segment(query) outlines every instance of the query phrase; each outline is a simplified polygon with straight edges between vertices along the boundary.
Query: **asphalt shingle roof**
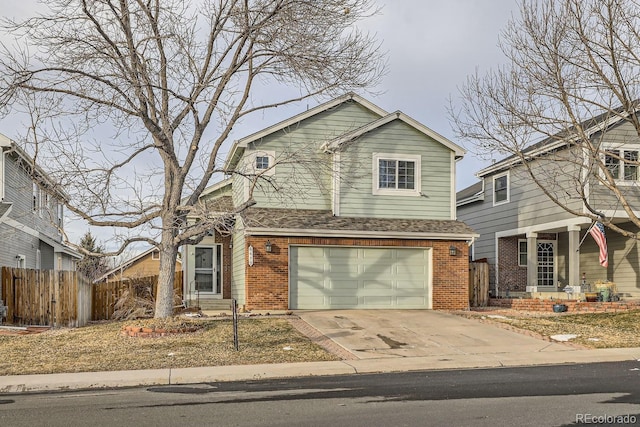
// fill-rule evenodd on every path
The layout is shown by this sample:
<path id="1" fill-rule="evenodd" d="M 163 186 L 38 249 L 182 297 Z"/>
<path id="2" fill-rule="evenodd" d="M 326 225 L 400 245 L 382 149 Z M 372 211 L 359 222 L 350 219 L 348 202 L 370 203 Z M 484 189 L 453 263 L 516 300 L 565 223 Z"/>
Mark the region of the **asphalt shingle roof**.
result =
<path id="1" fill-rule="evenodd" d="M 395 232 L 410 233 L 428 233 L 458 235 L 471 235 L 476 233 L 462 221 L 449 220 L 397 219 L 334 216 L 330 210 L 285 209 L 250 208 L 243 215 L 246 226 L 250 228 L 281 229 L 325 230 L 346 231 L 363 231 L 391 233 Z"/>

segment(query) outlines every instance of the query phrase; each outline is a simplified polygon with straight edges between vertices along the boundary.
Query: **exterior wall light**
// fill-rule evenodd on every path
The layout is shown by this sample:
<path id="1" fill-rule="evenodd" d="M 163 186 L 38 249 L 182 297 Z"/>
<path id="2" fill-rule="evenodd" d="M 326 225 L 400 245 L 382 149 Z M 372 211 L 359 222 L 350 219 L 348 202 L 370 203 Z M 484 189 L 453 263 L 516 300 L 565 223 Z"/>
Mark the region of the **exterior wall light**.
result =
<path id="1" fill-rule="evenodd" d="M 270 241 L 271 240 L 267 240 L 265 244 L 265 250 L 267 253 L 271 253 L 272 251 L 272 245 Z"/>
<path id="2" fill-rule="evenodd" d="M 455 246 L 451 245 L 449 249 L 449 255 L 452 256 L 456 256 L 457 254 L 457 248 Z"/>

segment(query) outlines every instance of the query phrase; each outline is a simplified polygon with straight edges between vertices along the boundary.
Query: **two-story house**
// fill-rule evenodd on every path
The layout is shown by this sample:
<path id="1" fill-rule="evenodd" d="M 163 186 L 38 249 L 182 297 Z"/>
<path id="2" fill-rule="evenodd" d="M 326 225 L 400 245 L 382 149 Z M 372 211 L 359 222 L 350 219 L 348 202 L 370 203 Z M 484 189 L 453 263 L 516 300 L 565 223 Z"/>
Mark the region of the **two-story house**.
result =
<path id="1" fill-rule="evenodd" d="M 14 142 L 0 134 L 0 239 L 4 242 L 0 246 L 0 266 L 49 270 L 75 270 L 75 262 L 82 257 L 75 251 L 63 243 L 61 231 L 64 224 L 64 216 L 63 201 L 65 196 L 40 167 L 34 165 L 29 155 Z"/>
<path id="2" fill-rule="evenodd" d="M 455 218 L 455 164 L 465 154 L 463 149 L 400 111 L 389 113 L 358 95 L 348 94 L 323 104 L 234 142 L 224 168 L 231 173 L 227 179 L 210 187 L 202 197 L 218 203 L 210 209 L 253 205 L 237 214 L 232 235 L 222 236 L 216 232 L 197 245 L 184 247 L 185 296 L 188 301 L 218 298 L 233 298 L 248 309 L 339 309 L 366 308 L 463 309 L 468 307 L 468 246 L 476 235 L 472 229 Z"/>
<path id="3" fill-rule="evenodd" d="M 553 202 L 533 180 L 525 169 L 530 168 L 549 185 L 547 190 L 559 195 L 564 204 L 575 212 L 589 214 L 585 199 L 591 207 L 622 228 L 630 231 L 637 230 L 621 207 L 614 194 L 599 183 L 594 174 L 601 173 L 597 169 L 586 167 L 591 163 L 587 154 L 579 145 L 572 144 L 572 134 L 548 137 L 522 151 L 527 159 L 526 168 L 518 157 L 511 156 L 478 171 L 479 182 L 459 192 L 457 196 L 458 217 L 481 235 L 472 245 L 472 259 L 485 260 L 490 264 L 491 293 L 499 297 L 516 292 L 533 292 L 540 296 L 566 291 L 581 285 L 607 281 L 615 282 L 620 297 L 640 298 L 640 252 L 637 241 L 611 231 L 605 231 L 608 259 L 605 268 L 600 261 L 600 248 L 588 232 L 592 224 L 591 218 L 571 214 Z M 600 148 L 601 161 L 616 180 L 617 185 L 630 201 L 639 200 L 637 164 L 640 142 L 632 123 L 621 115 L 604 114 L 586 121 L 582 127 L 591 140 Z M 640 203 L 632 209 L 640 210 Z"/>

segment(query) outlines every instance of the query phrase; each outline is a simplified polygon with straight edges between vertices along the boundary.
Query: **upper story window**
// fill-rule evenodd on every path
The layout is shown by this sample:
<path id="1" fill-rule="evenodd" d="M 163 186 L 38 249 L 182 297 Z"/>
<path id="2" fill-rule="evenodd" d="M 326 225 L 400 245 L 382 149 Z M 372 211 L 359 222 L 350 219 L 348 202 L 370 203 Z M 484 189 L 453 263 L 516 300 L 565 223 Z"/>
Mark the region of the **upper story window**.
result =
<path id="1" fill-rule="evenodd" d="M 247 173 L 264 175 L 269 176 L 274 175 L 275 171 L 275 151 L 265 151 L 261 150 L 259 151 L 252 151 L 247 153 L 247 157 L 245 159 L 245 169 Z"/>
<path id="2" fill-rule="evenodd" d="M 400 155 L 394 154 L 374 153 L 373 160 L 373 195 L 419 195 L 421 182 L 420 176 L 421 166 L 421 157 L 418 155 Z"/>
<path id="3" fill-rule="evenodd" d="M 38 212 L 40 209 L 40 200 L 41 202 L 40 195 L 40 189 L 36 183 L 34 182 L 32 185 L 33 190 L 32 193 L 32 208 L 33 212 Z"/>
<path id="4" fill-rule="evenodd" d="M 160 255 L 159 251 L 153 251 L 152 250 L 151 257 L 154 260 L 158 260 L 160 259 Z"/>
<path id="5" fill-rule="evenodd" d="M 638 181 L 638 150 L 610 149 L 606 149 L 604 156 L 604 163 L 606 168 L 614 179 L 623 182 L 633 182 Z"/>
<path id="6" fill-rule="evenodd" d="M 256 170 L 265 170 L 269 168 L 269 157 L 267 156 L 256 156 L 255 162 L 255 166 Z"/>
<path id="7" fill-rule="evenodd" d="M 509 202 L 510 195 L 509 188 L 509 176 L 508 172 L 503 174 L 494 176 L 493 179 L 493 206 Z"/>

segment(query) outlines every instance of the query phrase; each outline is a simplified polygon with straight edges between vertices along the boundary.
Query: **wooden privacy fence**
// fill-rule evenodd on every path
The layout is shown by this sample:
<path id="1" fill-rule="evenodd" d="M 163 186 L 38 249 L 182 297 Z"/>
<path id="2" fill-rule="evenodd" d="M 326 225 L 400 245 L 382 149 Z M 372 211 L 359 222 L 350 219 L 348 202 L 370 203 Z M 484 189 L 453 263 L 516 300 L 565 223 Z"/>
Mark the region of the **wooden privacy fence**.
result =
<path id="1" fill-rule="evenodd" d="M 484 262 L 471 262 L 469 269 L 469 302 L 471 307 L 483 307 L 488 306 L 489 300 L 489 264 Z"/>
<path id="2" fill-rule="evenodd" d="M 7 267 L 2 267 L 1 274 L 1 297 L 7 307 L 6 322 L 15 325 L 40 325 L 76 327 L 85 325 L 91 318 L 92 285 L 87 280 L 76 272 L 66 271 L 19 269 Z"/>
<path id="3" fill-rule="evenodd" d="M 116 303 L 126 291 L 131 295 L 144 298 L 143 294 L 149 294 L 149 290 L 154 301 L 157 294 L 158 275 L 152 276 L 130 278 L 117 281 L 102 282 L 95 285 L 93 292 L 93 301 L 92 320 L 106 320 L 111 319 L 114 313 Z M 182 301 L 183 279 L 182 271 L 175 273 L 174 284 L 174 294 L 178 301 Z"/>

